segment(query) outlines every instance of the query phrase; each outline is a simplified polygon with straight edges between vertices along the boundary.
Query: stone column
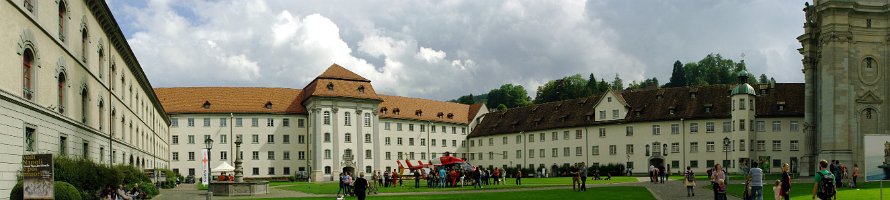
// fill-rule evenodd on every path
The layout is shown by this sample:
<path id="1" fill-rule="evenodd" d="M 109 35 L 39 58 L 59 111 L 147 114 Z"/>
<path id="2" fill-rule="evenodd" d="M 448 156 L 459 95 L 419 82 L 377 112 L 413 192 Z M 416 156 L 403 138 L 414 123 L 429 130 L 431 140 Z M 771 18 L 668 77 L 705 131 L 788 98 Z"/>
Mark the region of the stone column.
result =
<path id="1" fill-rule="evenodd" d="M 356 134 L 355 138 L 357 138 L 356 143 L 356 151 L 355 155 L 356 165 L 356 173 L 352 176 L 356 176 L 360 173 L 357 172 L 364 172 L 365 161 L 364 163 L 365 154 L 364 143 L 365 135 L 362 129 L 364 125 L 363 117 L 361 108 L 358 105 L 355 109 L 355 119 Z"/>
<path id="2" fill-rule="evenodd" d="M 319 181 L 323 181 L 324 173 L 323 156 L 322 154 L 324 150 L 322 146 L 323 142 L 323 133 L 320 133 L 321 119 L 321 108 L 313 108 L 310 114 L 309 119 L 312 124 L 311 132 L 307 134 L 311 136 L 313 140 L 312 145 L 313 148 L 309 151 L 311 164 L 313 167 L 312 172 L 312 180 Z"/>
<path id="3" fill-rule="evenodd" d="M 235 142 L 236 147 L 235 158 L 236 158 L 234 163 L 235 165 L 234 174 L 235 172 L 234 178 L 235 176 L 235 182 L 243 182 L 243 176 L 242 159 L 240 155 L 240 146 L 242 143 L 242 138 L 238 137 Z"/>
<path id="4" fill-rule="evenodd" d="M 332 173 L 331 175 L 335 176 L 342 172 L 342 167 L 340 164 L 341 160 L 340 139 L 339 125 L 338 121 L 339 117 L 338 112 L 339 109 L 334 105 L 331 110 L 331 124 L 332 130 L 331 134 L 332 136 L 331 138 L 333 146 L 332 149 L 332 156 L 333 162 L 331 167 L 332 169 Z"/>

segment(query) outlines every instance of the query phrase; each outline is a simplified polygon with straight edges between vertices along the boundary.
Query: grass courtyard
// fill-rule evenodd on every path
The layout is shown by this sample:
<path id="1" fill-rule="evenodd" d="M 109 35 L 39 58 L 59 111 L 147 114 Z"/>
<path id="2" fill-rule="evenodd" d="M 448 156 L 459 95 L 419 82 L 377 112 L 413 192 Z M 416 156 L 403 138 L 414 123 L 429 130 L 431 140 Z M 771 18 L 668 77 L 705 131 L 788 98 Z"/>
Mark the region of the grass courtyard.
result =
<path id="1" fill-rule="evenodd" d="M 880 199 L 880 183 L 874 182 L 864 183 L 866 182 L 859 182 L 859 188 L 838 188 L 838 199 Z M 814 183 L 810 182 L 811 183 L 792 183 L 791 195 L 791 199 L 811 199 Z M 740 184 L 731 184 L 727 189 L 728 195 L 739 197 L 743 196 L 744 185 Z M 772 188 L 774 185 L 774 181 L 765 181 L 765 184 L 763 192 L 764 199 L 772 199 L 774 194 Z M 700 185 L 703 190 L 699 190 L 699 192 L 706 192 L 699 194 L 711 195 L 710 186 L 704 186 Z M 890 187 L 890 183 L 884 186 L 886 187 Z"/>
<path id="2" fill-rule="evenodd" d="M 499 199 L 512 200 L 537 199 L 587 199 L 610 200 L 620 200 L 633 199 L 645 200 L 656 199 L 643 187 L 635 187 L 616 186 L 612 187 L 603 187 L 589 188 L 587 192 L 573 192 L 569 190 L 549 190 L 527 191 L 490 192 L 482 193 L 468 193 L 464 194 L 460 193 L 448 194 L 426 195 L 392 196 L 381 196 L 369 195 L 368 199 L 383 200 L 446 200 L 480 199 L 495 200 Z M 319 200 L 327 200 L 331 197 L 321 197 L 319 198 L 282 198 L 264 199 L 267 200 L 288 200 L 292 199 Z M 347 199 L 355 199 L 355 197 L 347 197 Z"/>
<path id="3" fill-rule="evenodd" d="M 526 178 L 522 179 L 522 185 L 515 185 L 514 179 L 510 178 L 506 179 L 506 184 L 496 185 L 491 185 L 483 186 L 483 190 L 505 189 L 528 188 L 562 186 L 571 186 L 573 180 L 569 177 L 557 177 L 555 178 Z M 336 194 L 338 189 L 338 182 L 313 183 L 301 182 L 272 182 L 269 186 L 281 189 L 301 192 L 315 194 Z M 402 187 L 379 187 L 379 193 L 394 193 L 417 192 L 459 191 L 462 190 L 479 190 L 469 186 L 446 188 L 426 188 L 426 180 L 421 180 L 421 188 L 414 188 L 414 180 L 404 180 Z M 598 180 L 594 181 L 588 180 L 587 185 L 593 185 L 617 183 L 636 182 L 636 178 L 632 177 L 613 177 L 612 180 Z"/>

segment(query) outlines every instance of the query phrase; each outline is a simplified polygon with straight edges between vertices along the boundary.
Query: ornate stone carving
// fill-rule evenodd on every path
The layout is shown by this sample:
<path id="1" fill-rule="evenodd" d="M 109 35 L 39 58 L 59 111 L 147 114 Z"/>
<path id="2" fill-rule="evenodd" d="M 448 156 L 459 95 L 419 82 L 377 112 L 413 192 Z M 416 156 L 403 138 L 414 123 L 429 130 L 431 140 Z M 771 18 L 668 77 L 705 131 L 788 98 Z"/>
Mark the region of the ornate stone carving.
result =
<path id="1" fill-rule="evenodd" d="M 864 94 L 858 97 L 857 96 L 856 103 L 873 104 L 879 104 L 883 102 L 882 99 L 873 92 L 871 91 L 866 91 Z"/>
<path id="2" fill-rule="evenodd" d="M 837 42 L 848 42 L 852 41 L 852 32 L 848 31 L 834 31 L 830 32 L 827 32 L 823 34 L 820 38 L 820 43 Z"/>

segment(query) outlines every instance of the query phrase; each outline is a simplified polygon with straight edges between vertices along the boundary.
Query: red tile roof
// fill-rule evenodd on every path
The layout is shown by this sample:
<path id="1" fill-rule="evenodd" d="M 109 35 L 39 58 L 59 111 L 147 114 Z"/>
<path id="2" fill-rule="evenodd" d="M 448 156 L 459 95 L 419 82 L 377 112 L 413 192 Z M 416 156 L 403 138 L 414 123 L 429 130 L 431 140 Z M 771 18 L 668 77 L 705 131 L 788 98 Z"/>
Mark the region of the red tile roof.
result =
<path id="1" fill-rule="evenodd" d="M 337 64 L 333 64 L 320 75 L 316 78 L 320 79 L 324 78 L 325 79 L 335 79 L 350 80 L 355 81 L 370 82 L 371 81 Z"/>
<path id="2" fill-rule="evenodd" d="M 296 97 L 300 94 L 301 90 L 285 88 L 234 87 L 182 87 L 178 88 L 155 88 L 155 92 L 165 111 L 169 114 L 213 113 L 272 113 L 283 114 L 306 113 L 305 108 L 296 101 Z M 266 108 L 266 103 L 271 103 L 271 108 Z M 208 108 L 203 107 L 205 103 L 209 103 Z"/>
<path id="3" fill-rule="evenodd" d="M 449 102 L 424 99 L 395 96 L 379 95 L 383 100 L 377 111 L 381 118 L 386 118 L 441 122 L 463 124 L 469 124 L 471 117 L 469 112 L 471 105 Z"/>

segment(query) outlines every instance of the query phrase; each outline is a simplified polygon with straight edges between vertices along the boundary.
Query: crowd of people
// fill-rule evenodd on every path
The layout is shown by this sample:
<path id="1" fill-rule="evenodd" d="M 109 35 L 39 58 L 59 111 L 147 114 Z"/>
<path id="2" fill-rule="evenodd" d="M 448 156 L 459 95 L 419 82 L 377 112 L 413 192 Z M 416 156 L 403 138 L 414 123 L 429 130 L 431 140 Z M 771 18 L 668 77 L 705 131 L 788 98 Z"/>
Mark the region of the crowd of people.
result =
<path id="1" fill-rule="evenodd" d="M 828 200 L 833 199 L 837 200 L 837 193 L 838 189 L 843 187 L 856 188 L 860 174 L 859 166 L 855 163 L 851 172 L 837 160 L 829 161 L 823 160 L 819 162 L 819 170 L 814 175 L 814 179 L 813 188 L 811 194 L 813 199 Z M 745 178 L 744 191 L 742 195 L 743 199 L 762 200 L 763 194 L 765 173 L 758 162 L 752 162 Z M 713 194 L 715 200 L 723 200 L 727 199 L 727 187 L 729 180 L 726 169 L 720 164 L 716 164 L 713 168 L 707 170 L 708 179 L 710 183 Z M 773 198 L 777 200 L 783 199 L 788 200 L 792 190 L 790 166 L 787 162 L 781 166 L 782 172 L 779 179 L 775 180 L 774 184 L 772 188 L 774 194 Z M 687 192 L 688 197 L 695 196 L 694 190 L 696 186 L 695 174 L 691 168 L 687 167 L 683 179 Z M 657 177 L 652 175 L 653 182 L 656 182 Z M 658 174 L 658 170 L 656 167 L 653 174 Z"/>
<path id="2" fill-rule="evenodd" d="M 105 188 L 100 195 L 101 200 L 133 200 L 146 199 L 146 193 L 138 189 L 138 183 L 131 188 L 128 188 L 123 185 L 120 185 L 116 187 L 109 186 Z"/>

